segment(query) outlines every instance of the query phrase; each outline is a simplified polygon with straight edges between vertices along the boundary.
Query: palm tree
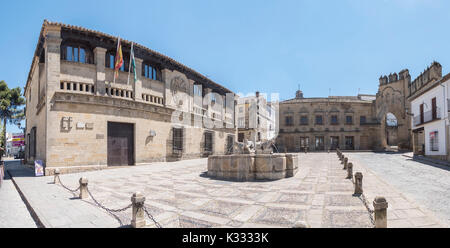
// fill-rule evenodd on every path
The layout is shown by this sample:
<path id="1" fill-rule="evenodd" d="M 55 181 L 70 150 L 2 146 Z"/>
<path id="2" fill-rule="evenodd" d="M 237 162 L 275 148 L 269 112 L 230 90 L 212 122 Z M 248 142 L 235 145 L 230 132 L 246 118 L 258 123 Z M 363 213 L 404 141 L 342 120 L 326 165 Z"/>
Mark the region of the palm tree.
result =
<path id="1" fill-rule="evenodd" d="M 20 107 L 25 104 L 25 99 L 21 95 L 21 88 L 19 87 L 14 88 L 10 89 L 9 88 L 6 83 L 2 80 L 0 83 L 0 118 L 3 122 L 3 146 L 6 146 L 6 125 L 8 121 L 11 124 L 16 124 L 22 120 L 24 116 L 24 110 Z"/>

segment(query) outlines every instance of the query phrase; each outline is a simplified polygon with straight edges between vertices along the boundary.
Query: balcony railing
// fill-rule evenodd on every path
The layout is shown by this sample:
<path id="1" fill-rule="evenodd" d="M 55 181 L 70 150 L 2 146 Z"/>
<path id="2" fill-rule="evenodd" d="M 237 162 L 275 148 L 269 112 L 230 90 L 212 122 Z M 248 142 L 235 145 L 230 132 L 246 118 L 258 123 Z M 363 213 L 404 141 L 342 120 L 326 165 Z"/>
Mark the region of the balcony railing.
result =
<path id="1" fill-rule="evenodd" d="M 435 116 L 433 116 L 433 110 L 428 111 L 423 113 L 423 117 L 422 119 L 420 115 L 418 115 L 413 118 L 414 124 L 414 126 L 418 126 L 431 121 L 436 120 L 441 118 L 440 109 L 441 108 L 437 107 L 435 112 Z"/>

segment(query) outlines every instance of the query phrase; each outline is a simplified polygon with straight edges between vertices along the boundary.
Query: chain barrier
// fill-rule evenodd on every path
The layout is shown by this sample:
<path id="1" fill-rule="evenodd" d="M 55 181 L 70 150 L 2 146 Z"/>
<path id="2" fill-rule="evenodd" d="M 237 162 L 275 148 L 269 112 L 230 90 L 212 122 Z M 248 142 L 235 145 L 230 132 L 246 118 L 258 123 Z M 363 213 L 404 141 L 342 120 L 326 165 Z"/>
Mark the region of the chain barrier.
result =
<path id="1" fill-rule="evenodd" d="M 89 189 L 89 187 L 87 187 L 87 191 L 89 195 L 96 205 L 102 209 L 106 211 L 112 215 L 117 219 L 118 219 L 122 226 L 122 221 L 116 216 L 112 213 L 114 213 L 122 212 L 132 207 L 133 204 L 132 203 L 127 206 L 123 208 L 117 209 L 112 209 L 108 208 L 103 205 L 96 199 L 95 198 Z M 163 227 L 154 219 L 154 218 L 149 212 L 147 208 L 144 206 L 143 205 L 143 209 L 149 218 L 155 223 L 156 227 L 161 228 Z M 61 186 L 66 189 L 73 193 L 79 190 L 81 186 L 80 185 L 77 189 L 73 190 L 64 185 L 61 180 L 59 180 Z M 60 179 L 59 176 L 57 177 Z"/>
<path id="2" fill-rule="evenodd" d="M 374 214 L 374 210 L 370 209 L 369 204 L 369 203 L 365 197 L 364 193 L 363 195 L 362 193 L 359 197 L 363 203 L 367 210 L 368 211 L 370 220 L 373 226 L 375 226 Z"/>
<path id="3" fill-rule="evenodd" d="M 81 186 L 80 186 L 77 188 L 73 190 L 63 184 L 59 176 L 58 175 L 59 182 L 62 187 L 71 192 L 74 193 L 79 190 Z"/>
<path id="4" fill-rule="evenodd" d="M 154 218 L 149 212 L 147 208 L 148 207 L 143 206 L 143 208 L 148 217 L 154 222 L 157 228 L 162 228 L 162 227 Z"/>
<path id="5" fill-rule="evenodd" d="M 89 187 L 87 187 L 87 191 L 91 198 L 95 203 L 96 204 L 101 208 L 108 212 L 113 212 L 115 213 L 124 211 L 128 209 L 133 205 L 131 204 L 130 204 L 127 206 L 123 208 L 117 209 L 113 209 L 107 208 L 97 201 L 93 196 L 90 190 L 89 191 Z"/>

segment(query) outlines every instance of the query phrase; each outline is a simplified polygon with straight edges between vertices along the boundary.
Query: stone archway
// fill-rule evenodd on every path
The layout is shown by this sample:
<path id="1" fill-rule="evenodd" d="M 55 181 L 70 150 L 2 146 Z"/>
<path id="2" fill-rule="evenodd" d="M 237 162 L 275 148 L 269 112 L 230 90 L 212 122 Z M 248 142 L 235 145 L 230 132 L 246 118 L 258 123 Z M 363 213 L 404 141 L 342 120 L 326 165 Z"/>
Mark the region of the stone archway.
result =
<path id="1" fill-rule="evenodd" d="M 396 117 L 393 113 L 388 112 L 385 117 L 385 124 L 386 142 L 387 146 L 398 146 L 398 121 Z"/>
<path id="2" fill-rule="evenodd" d="M 409 149 L 411 147 L 410 128 L 410 119 L 405 110 L 410 108 L 410 104 L 406 99 L 406 92 L 408 80 L 402 79 L 388 84 L 380 85 L 375 102 L 376 108 L 377 118 L 380 124 L 380 144 L 382 148 L 387 148 L 391 146 L 396 146 L 401 149 L 405 148 Z"/>

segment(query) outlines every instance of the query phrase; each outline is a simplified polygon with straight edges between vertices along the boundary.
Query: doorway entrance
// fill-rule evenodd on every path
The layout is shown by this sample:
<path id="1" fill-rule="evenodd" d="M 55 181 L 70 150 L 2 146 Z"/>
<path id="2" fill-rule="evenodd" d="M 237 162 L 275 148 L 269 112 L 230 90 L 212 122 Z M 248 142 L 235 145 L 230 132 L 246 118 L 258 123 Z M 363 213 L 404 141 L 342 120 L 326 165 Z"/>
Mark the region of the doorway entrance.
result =
<path id="1" fill-rule="evenodd" d="M 134 163 L 134 124 L 113 122 L 108 122 L 107 133 L 107 162 L 108 166 L 133 165 Z"/>

